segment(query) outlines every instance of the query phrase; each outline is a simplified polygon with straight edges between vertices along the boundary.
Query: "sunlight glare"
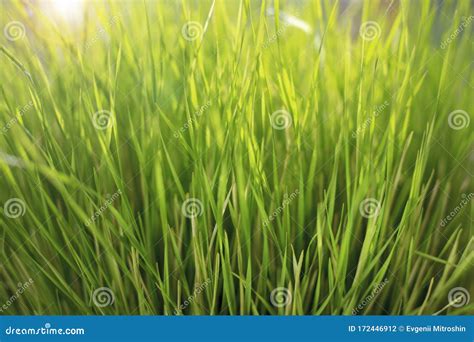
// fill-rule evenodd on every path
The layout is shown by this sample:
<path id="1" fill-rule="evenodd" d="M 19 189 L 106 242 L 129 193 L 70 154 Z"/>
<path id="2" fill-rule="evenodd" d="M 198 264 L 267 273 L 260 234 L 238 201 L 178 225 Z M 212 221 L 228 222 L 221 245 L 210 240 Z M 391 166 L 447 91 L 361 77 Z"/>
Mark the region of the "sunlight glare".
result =
<path id="1" fill-rule="evenodd" d="M 47 14 L 52 17 L 56 19 L 64 21 L 70 24 L 74 24 L 76 25 L 81 23 L 83 19 L 84 7 L 84 0 L 49 0 L 45 1 L 42 1 L 41 4 Z"/>

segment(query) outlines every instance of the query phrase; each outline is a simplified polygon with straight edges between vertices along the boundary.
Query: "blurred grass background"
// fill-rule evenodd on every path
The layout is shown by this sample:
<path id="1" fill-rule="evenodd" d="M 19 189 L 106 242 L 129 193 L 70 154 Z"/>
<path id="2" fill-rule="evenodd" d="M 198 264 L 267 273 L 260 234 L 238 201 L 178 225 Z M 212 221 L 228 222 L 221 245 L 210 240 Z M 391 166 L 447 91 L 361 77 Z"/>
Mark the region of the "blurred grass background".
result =
<path id="1" fill-rule="evenodd" d="M 468 298 L 473 289 L 472 195 L 473 135 L 469 123 L 472 110 L 472 1 L 105 1 L 61 2 L 3 0 L 1 13 L 0 90 L 0 203 L 5 207 L 0 219 L 0 307 L 3 314 L 473 314 L 473 305 Z M 22 215 L 8 215 L 8 200 L 19 199 Z M 97 304 L 97 289 L 107 288 L 107 305 Z M 452 290 L 463 288 L 463 305 L 452 301 Z M 462 127 L 452 125 L 452 111 L 461 111 Z M 18 296 L 18 284 L 31 278 L 34 283 Z M 364 216 L 367 199 L 376 211 Z M 442 221 L 457 207 L 456 215 L 445 225 Z M 360 30 L 370 21 L 372 32 Z"/>

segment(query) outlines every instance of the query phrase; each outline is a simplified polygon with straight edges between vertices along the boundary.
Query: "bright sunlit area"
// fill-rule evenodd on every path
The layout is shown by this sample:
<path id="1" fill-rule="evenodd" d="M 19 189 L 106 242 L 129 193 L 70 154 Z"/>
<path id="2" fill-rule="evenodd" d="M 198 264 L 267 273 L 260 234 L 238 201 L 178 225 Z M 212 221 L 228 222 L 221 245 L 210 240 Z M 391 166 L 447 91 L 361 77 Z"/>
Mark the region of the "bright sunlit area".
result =
<path id="1" fill-rule="evenodd" d="M 86 2 L 92 3 L 92 0 L 41 0 L 36 2 L 40 7 L 45 14 L 53 18 L 62 20 L 70 23 L 74 23 L 78 24 L 82 22 L 83 17 L 85 8 Z"/>
<path id="2" fill-rule="evenodd" d="M 71 336 L 71 341 L 156 341 L 175 342 L 200 341 L 199 334 L 215 334 L 205 342 L 286 342 L 331 341 L 396 342 L 471 341 L 474 327 L 461 331 L 474 312 L 473 251 L 474 90 L 473 53 L 474 1 L 463 0 L 0 0 L 0 341 L 58 341 L 62 336 L 17 336 L 14 329 L 84 328 L 84 336 Z M 449 331 L 434 331 L 437 325 L 457 326 Z M 426 329 L 411 333 L 407 326 Z"/>

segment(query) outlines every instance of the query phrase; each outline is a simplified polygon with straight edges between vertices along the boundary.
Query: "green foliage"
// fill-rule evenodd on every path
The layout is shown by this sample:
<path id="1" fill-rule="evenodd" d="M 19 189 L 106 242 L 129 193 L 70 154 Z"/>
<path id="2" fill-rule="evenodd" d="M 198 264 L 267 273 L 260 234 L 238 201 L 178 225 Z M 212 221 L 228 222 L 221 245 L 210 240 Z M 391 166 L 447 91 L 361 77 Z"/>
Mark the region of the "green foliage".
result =
<path id="1" fill-rule="evenodd" d="M 2 3 L 1 25 L 17 20 L 24 24 L 25 36 L 14 40 L 1 36 L 0 67 L 0 205 L 19 198 L 21 215 L 0 211 L 0 306 L 16 296 L 1 314 L 280 314 L 435 314 L 473 314 L 474 302 L 461 306 L 448 302 L 451 289 L 461 286 L 474 295 L 469 275 L 473 272 L 472 194 L 473 128 L 453 129 L 450 114 L 457 109 L 467 121 L 473 108 L 472 84 L 472 21 L 459 30 L 473 12 L 471 1 L 357 1 L 345 8 L 336 1 L 214 1 L 87 2 L 85 19 L 78 27 L 56 20 L 32 5 L 28 10 L 22 2 Z M 94 290 L 109 287 L 115 301 L 106 307 L 94 304 Z M 285 287 L 285 305 L 274 305 L 272 290 Z M 17 296 L 18 284 L 31 278 L 34 283 Z M 370 31 L 359 30 L 366 22 L 373 22 Z M 460 208 L 449 221 L 443 221 L 456 207 Z"/>

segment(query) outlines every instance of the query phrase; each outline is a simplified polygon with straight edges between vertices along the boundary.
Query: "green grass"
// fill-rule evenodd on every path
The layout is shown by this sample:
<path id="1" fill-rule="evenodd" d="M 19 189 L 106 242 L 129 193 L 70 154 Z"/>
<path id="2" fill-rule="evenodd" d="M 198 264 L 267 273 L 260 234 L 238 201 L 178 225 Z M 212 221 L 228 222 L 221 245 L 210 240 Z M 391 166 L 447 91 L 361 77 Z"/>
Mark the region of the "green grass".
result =
<path id="1" fill-rule="evenodd" d="M 87 2 L 85 20 L 76 30 L 18 2 L 2 1 L 1 26 L 15 20 L 24 24 L 25 36 L 13 41 L 1 36 L 0 73 L 0 204 L 6 208 L 0 214 L 0 314 L 208 314 L 212 315 L 389 314 L 473 314 L 474 304 L 465 297 L 473 293 L 472 184 L 473 132 L 468 123 L 473 107 L 472 43 L 473 7 L 471 1 L 362 1 L 342 10 L 336 1 L 287 2 L 283 1 L 171 1 Z M 374 40 L 363 39 L 358 29 L 369 20 L 375 32 Z M 310 24 L 311 32 L 292 20 L 289 13 Z M 32 283 L 19 293 L 19 286 L 31 279 Z M 188 20 L 199 23 L 186 31 Z M 96 289 L 107 287 L 100 297 Z M 455 37 L 441 45 L 455 31 Z"/>

